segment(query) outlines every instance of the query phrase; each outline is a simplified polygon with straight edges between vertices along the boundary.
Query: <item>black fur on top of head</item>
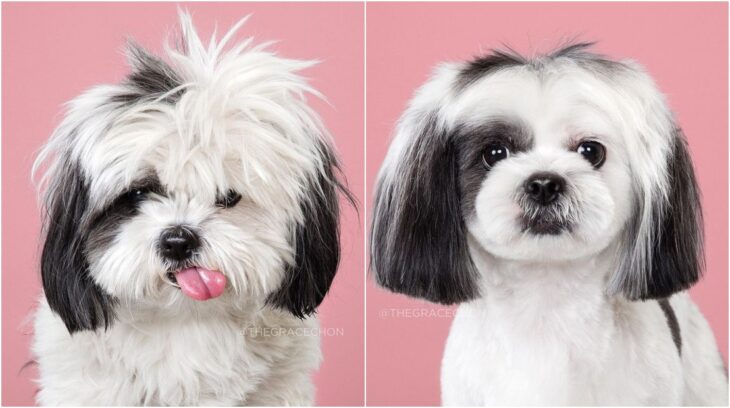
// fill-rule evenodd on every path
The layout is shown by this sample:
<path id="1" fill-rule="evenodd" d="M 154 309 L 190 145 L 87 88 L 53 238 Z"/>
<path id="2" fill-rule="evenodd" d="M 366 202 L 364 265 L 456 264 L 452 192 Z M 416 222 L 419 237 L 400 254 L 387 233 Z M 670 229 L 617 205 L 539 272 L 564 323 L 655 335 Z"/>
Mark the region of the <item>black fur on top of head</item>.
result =
<path id="1" fill-rule="evenodd" d="M 454 87 L 459 91 L 464 89 L 478 80 L 488 75 L 503 69 L 522 66 L 530 67 L 534 69 L 539 69 L 548 61 L 564 58 L 569 59 L 586 68 L 598 73 L 609 73 L 626 67 L 621 62 L 609 60 L 601 55 L 588 50 L 596 43 L 592 42 L 570 42 L 565 45 L 546 55 L 542 55 L 534 58 L 529 58 L 508 47 L 503 50 L 493 49 L 489 54 L 477 57 L 466 63 L 457 76 Z"/>
<path id="2" fill-rule="evenodd" d="M 183 82 L 180 77 L 170 65 L 160 58 L 150 53 L 130 39 L 127 49 L 127 55 L 131 70 L 123 84 L 128 90 L 114 96 L 113 101 L 129 104 L 133 104 L 139 101 L 163 97 L 166 102 L 174 103 L 179 99 L 183 92 L 180 88 Z"/>
<path id="3" fill-rule="evenodd" d="M 375 204 L 371 234 L 371 264 L 377 283 L 392 291 L 442 304 L 451 304 L 469 300 L 477 296 L 476 270 L 468 250 L 466 225 L 462 212 L 462 198 L 459 173 L 459 145 L 449 133 L 439 125 L 435 113 L 422 120 L 409 146 L 397 163 L 382 176 L 376 189 Z"/>
<path id="4" fill-rule="evenodd" d="M 624 240 L 631 248 L 622 250 L 622 254 L 631 254 L 639 252 L 633 246 L 644 245 L 650 248 L 650 254 L 643 270 L 630 270 L 631 265 L 643 265 L 630 259 L 622 262 L 622 270 L 618 271 L 614 286 L 623 292 L 627 298 L 634 300 L 659 299 L 668 297 L 677 292 L 688 288 L 698 281 L 704 268 L 703 241 L 704 236 L 700 194 L 686 140 L 681 130 L 677 128 L 674 132 L 671 151 L 667 160 L 667 185 L 669 189 L 666 195 L 659 195 L 654 202 L 648 202 L 640 196 Z M 643 212 L 647 205 L 651 207 L 654 230 L 650 237 L 643 239 L 637 239 L 640 235 L 638 230 Z"/>
<path id="5" fill-rule="evenodd" d="M 339 163 L 332 148 L 320 143 L 324 172 L 319 172 L 309 184 L 305 197 L 301 203 L 303 222 L 295 227 L 294 235 L 295 259 L 293 264 L 286 266 L 284 280 L 279 290 L 269 296 L 267 303 L 288 311 L 299 318 L 303 318 L 314 313 L 325 297 L 336 275 L 340 258 L 340 221 L 339 194 L 343 195 L 350 204 L 357 209 L 357 204 L 355 198 L 338 178 L 341 174 Z"/>
<path id="6" fill-rule="evenodd" d="M 457 89 L 461 90 L 475 82 L 479 79 L 489 74 L 502 69 L 512 67 L 526 65 L 529 61 L 509 48 L 507 51 L 497 50 L 492 50 L 490 54 L 478 57 L 468 62 L 458 75 L 456 82 Z"/>
<path id="7" fill-rule="evenodd" d="M 48 186 L 46 207 L 47 211 L 44 221 L 46 234 L 41 257 L 41 275 L 44 292 L 50 307 L 63 321 L 70 333 L 85 330 L 94 330 L 100 327 L 109 327 L 113 319 L 113 299 L 92 280 L 86 255 L 89 232 L 89 185 L 79 164 L 63 159 L 57 165 L 55 177 Z"/>

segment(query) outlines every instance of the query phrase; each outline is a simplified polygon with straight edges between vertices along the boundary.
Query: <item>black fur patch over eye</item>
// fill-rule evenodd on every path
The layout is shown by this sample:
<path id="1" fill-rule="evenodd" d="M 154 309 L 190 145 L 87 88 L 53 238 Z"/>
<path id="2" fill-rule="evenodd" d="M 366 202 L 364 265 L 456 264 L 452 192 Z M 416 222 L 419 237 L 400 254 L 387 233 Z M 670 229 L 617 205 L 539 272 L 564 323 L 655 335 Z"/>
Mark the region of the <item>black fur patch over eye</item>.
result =
<path id="1" fill-rule="evenodd" d="M 163 188 L 156 176 L 149 176 L 135 182 L 123 193 L 118 196 L 100 215 L 117 214 L 121 213 L 130 215 L 136 215 L 140 204 L 148 199 L 151 194 L 163 194 Z"/>
<path id="2" fill-rule="evenodd" d="M 459 180 L 462 210 L 466 220 L 474 214 L 474 204 L 483 182 L 494 165 L 503 160 L 532 148 L 533 142 L 532 132 L 528 126 L 516 118 L 502 117 L 494 117 L 479 125 L 461 126 L 454 130 L 452 136 L 457 142 L 459 146 Z"/>
<path id="3" fill-rule="evenodd" d="M 152 194 L 164 194 L 163 188 L 155 175 L 144 178 L 135 182 L 130 188 L 120 195 L 110 204 L 92 217 L 89 226 L 89 235 L 88 240 L 97 251 L 107 247 L 116 235 L 119 228 L 126 220 L 138 214 L 140 205 L 145 201 L 149 199 Z"/>
<path id="4" fill-rule="evenodd" d="M 216 202 L 216 206 L 223 208 L 229 208 L 233 207 L 241 201 L 242 195 L 239 193 L 231 189 L 229 189 L 225 195 L 226 196 L 219 197 Z"/>

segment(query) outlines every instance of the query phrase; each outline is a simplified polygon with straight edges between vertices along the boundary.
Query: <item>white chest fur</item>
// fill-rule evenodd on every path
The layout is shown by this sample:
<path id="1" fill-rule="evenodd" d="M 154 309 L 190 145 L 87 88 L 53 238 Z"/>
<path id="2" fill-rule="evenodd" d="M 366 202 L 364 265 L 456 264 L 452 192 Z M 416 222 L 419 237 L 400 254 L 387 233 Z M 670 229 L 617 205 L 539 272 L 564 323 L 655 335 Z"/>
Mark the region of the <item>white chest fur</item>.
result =
<path id="1" fill-rule="evenodd" d="M 39 362 L 41 389 L 37 400 L 44 405 L 192 405 L 289 404 L 304 405 L 313 403 L 313 389 L 309 377 L 311 370 L 317 367 L 321 358 L 318 337 L 310 335 L 316 331 L 317 322 L 314 318 L 302 320 L 266 308 L 245 314 L 219 313 L 203 316 L 188 315 L 186 319 L 168 319 L 160 316 L 147 320 L 140 318 L 132 320 L 122 315 L 107 331 L 79 332 L 71 335 L 43 301 L 36 317 L 34 351 Z"/>
<path id="2" fill-rule="evenodd" d="M 485 279 L 481 298 L 459 307 L 447 343 L 442 366 L 442 396 L 444 405 L 573 405 L 616 404 L 647 405 L 680 404 L 683 396 L 681 360 L 670 334 L 665 317 L 656 301 L 632 302 L 605 296 L 601 272 L 592 268 L 580 270 L 565 266 L 553 269 L 533 266 L 503 267 Z"/>

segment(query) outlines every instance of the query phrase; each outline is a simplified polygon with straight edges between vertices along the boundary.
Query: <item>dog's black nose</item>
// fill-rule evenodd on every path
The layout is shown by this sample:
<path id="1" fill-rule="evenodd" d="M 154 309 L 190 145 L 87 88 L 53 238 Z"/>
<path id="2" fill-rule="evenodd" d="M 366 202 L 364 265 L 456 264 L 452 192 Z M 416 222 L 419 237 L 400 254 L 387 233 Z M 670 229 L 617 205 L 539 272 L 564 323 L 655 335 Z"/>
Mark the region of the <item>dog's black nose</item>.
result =
<path id="1" fill-rule="evenodd" d="M 167 229 L 161 234 L 159 247 L 161 255 L 166 258 L 177 261 L 184 260 L 192 256 L 193 252 L 200 246 L 200 240 L 196 233 L 189 229 L 181 226 L 175 226 Z"/>
<path id="2" fill-rule="evenodd" d="M 565 188 L 565 181 L 563 177 L 553 173 L 536 173 L 529 178 L 525 183 L 524 187 L 527 194 L 532 200 L 542 205 L 548 204 L 556 200 Z"/>

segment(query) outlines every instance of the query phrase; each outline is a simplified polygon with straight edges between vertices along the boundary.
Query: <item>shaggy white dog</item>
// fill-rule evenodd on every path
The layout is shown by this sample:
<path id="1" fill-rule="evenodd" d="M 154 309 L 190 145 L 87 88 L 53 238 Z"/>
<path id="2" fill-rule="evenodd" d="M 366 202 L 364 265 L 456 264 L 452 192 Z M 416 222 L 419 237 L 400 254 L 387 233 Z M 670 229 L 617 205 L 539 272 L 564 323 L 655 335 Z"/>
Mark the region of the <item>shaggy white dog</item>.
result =
<path id="1" fill-rule="evenodd" d="M 227 45 L 245 19 L 232 28 L 218 43 L 214 36 L 206 47 L 196 33 L 189 14 L 180 12 L 180 41 L 166 48 L 166 62 L 131 43 L 127 52 L 133 70 L 124 83 L 95 87 L 71 102 L 65 118 L 40 154 L 35 169 L 45 169 L 42 188 L 46 193 L 46 234 L 41 266 L 44 295 L 36 317 L 33 349 L 40 368 L 38 402 L 47 405 L 311 405 L 314 392 L 310 376 L 321 360 L 316 317 L 309 317 L 324 298 L 335 275 L 339 258 L 338 191 L 349 196 L 338 181 L 338 165 L 330 139 L 316 114 L 306 105 L 305 94 L 319 95 L 296 73 L 314 63 L 281 58 L 249 39 L 229 49 Z"/>

